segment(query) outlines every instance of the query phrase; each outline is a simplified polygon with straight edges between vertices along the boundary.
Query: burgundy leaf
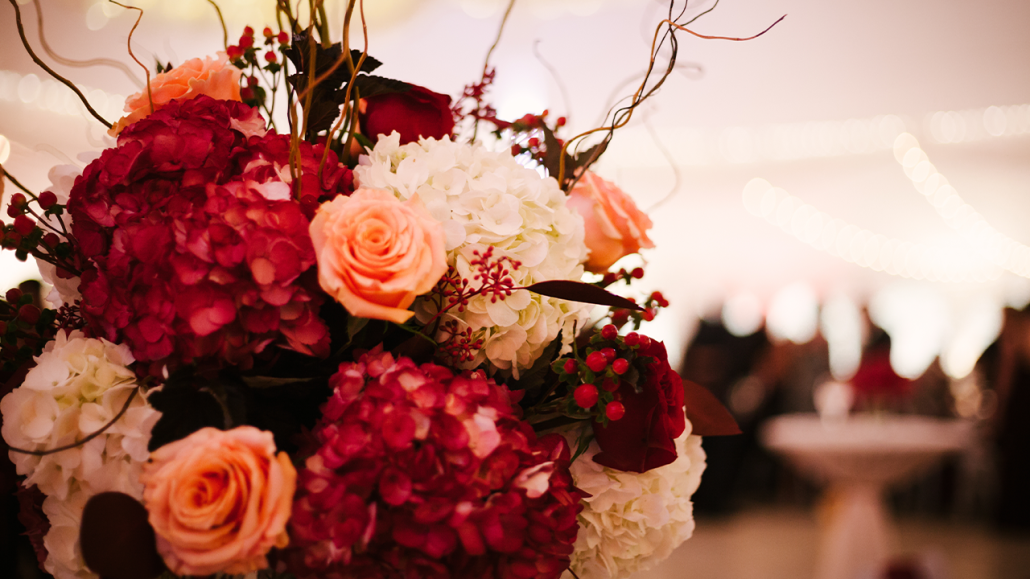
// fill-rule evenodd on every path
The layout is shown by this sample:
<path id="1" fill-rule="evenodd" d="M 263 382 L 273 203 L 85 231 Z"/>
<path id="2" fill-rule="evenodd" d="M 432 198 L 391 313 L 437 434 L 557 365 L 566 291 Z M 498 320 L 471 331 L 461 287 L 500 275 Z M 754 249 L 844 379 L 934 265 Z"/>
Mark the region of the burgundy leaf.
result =
<path id="1" fill-rule="evenodd" d="M 629 300 L 598 287 L 587 283 L 565 280 L 552 280 L 539 282 L 523 288 L 542 295 L 571 301 L 643 311 L 641 307 Z"/>
<path id="2" fill-rule="evenodd" d="M 692 426 L 692 433 L 701 436 L 717 436 L 741 434 L 741 430 L 730 413 L 716 397 L 708 390 L 702 386 L 687 380 L 682 380 L 685 396 L 686 415 Z"/>
<path id="3" fill-rule="evenodd" d="M 148 521 L 148 513 L 142 504 L 128 495 L 120 492 L 104 492 L 91 497 L 84 508 L 80 529 L 80 544 L 83 557 L 89 569 L 105 579 L 151 579 L 161 574 L 166 568 L 157 550 L 155 533 Z"/>

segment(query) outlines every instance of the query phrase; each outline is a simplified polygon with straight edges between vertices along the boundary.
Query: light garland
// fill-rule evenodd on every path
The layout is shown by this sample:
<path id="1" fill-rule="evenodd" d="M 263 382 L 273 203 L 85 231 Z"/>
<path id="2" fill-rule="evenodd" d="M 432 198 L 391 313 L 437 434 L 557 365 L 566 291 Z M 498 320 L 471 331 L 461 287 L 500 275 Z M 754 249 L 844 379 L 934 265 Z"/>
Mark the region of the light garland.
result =
<path id="1" fill-rule="evenodd" d="M 36 74 L 23 75 L 10 70 L 0 70 L 0 101 L 19 103 L 42 110 L 68 116 L 79 116 L 92 120 L 92 118 L 76 95 L 64 85 L 52 79 L 46 78 L 41 80 Z M 92 106 L 104 117 L 110 119 L 116 119 L 122 116 L 125 96 L 77 84 Z"/>
<path id="2" fill-rule="evenodd" d="M 934 208 L 947 224 L 961 234 L 988 260 L 995 265 L 1022 277 L 1030 277 L 1030 248 L 1001 233 L 993 227 L 970 205 L 963 200 L 943 175 L 939 173 L 920 147 L 916 138 L 907 132 L 897 136 L 894 146 L 894 154 L 914 186 Z M 991 134 L 997 136 L 1004 133 L 1011 124 L 1005 122 L 999 108 L 998 113 L 991 115 L 994 120 L 989 122 L 986 113 L 984 126 L 992 126 L 994 130 Z"/>
<path id="3" fill-rule="evenodd" d="M 860 266 L 904 278 L 955 283 L 992 281 L 1000 276 L 1000 270 L 987 263 L 966 245 L 959 245 L 953 248 L 906 241 L 889 237 L 857 226 L 821 211 L 761 178 L 751 179 L 742 192 L 746 209 L 752 214 L 761 217 L 816 249 Z"/>

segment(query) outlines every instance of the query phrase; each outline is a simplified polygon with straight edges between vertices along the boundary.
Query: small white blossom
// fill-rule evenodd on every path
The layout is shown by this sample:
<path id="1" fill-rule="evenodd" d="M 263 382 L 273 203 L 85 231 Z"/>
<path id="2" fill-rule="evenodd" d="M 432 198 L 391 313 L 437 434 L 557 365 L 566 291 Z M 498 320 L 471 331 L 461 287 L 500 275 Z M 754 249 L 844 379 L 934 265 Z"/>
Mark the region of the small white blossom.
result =
<path id="1" fill-rule="evenodd" d="M 82 298 L 79 292 L 80 277 L 63 278 L 57 275 L 57 268 L 53 264 L 34 258 L 43 280 L 53 288 L 46 298 L 52 304 L 56 307 L 66 304 L 71 304 Z M 48 176 L 52 186 L 46 190 L 55 193 L 58 204 L 67 204 L 75 179 L 81 175 L 81 170 L 74 165 L 55 165 L 50 171 Z M 60 220 L 52 215 L 46 219 L 55 229 L 61 230 L 61 219 L 67 230 L 71 231 L 72 222 L 70 214 L 65 211 Z M 63 242 L 65 236 L 59 236 Z"/>
<path id="2" fill-rule="evenodd" d="M 3 417 L 2 436 L 10 446 L 27 450 L 48 450 L 79 441 L 100 429 L 117 415 L 137 386 L 135 375 L 129 366 L 134 360 L 128 347 L 100 339 L 87 338 L 79 331 L 60 331 L 35 360 L 37 365 L 27 373 L 22 385 L 0 400 L 0 411 Z M 161 414 L 148 405 L 144 397 L 137 394 L 121 418 L 101 434 L 79 446 L 42 457 L 11 451 L 9 455 L 19 474 L 26 475 L 25 486 L 36 485 L 46 496 L 43 509 L 52 527 L 43 540 L 49 554 L 44 567 L 58 579 L 84 579 L 97 577 L 86 568 L 78 547 L 78 535 L 82 512 L 88 498 L 100 492 L 119 491 L 141 500 L 143 488 L 139 481 L 142 465 L 147 459 L 150 433 Z"/>
<path id="3" fill-rule="evenodd" d="M 584 508 L 579 517 L 580 529 L 571 559 L 571 569 L 582 579 L 620 579 L 648 569 L 670 556 L 673 550 L 692 535 L 694 524 L 691 497 L 698 487 L 706 463 L 700 436 L 692 436 L 689 421 L 684 433 L 675 440 L 678 456 L 674 462 L 642 473 L 624 472 L 601 466 L 592 460 L 599 450 L 597 443 L 593 441 L 588 450 L 573 462 L 570 469 L 575 485 L 591 496 L 583 499 Z"/>
<path id="4" fill-rule="evenodd" d="M 403 200 L 418 195 L 432 216 L 443 224 L 448 261 L 466 279 L 473 280 L 470 263 L 475 257 L 473 252 L 493 247 L 495 257 L 506 256 L 521 263 L 521 267 L 510 275 L 517 287 L 549 280 L 581 280 L 586 251 L 582 218 L 566 206 L 566 197 L 554 179 L 541 177 L 536 171 L 522 166 L 507 151 L 495 152 L 480 146 L 427 138 L 400 146 L 398 133 L 380 139 L 368 155 L 361 158 L 355 172 L 361 187 L 387 189 Z M 473 339 L 483 338 L 483 345 L 469 367 L 488 361 L 495 368 L 510 370 L 517 377 L 520 369 L 529 368 L 561 330 L 567 345 L 571 341 L 574 323 L 582 327 L 591 307 L 522 290 L 493 303 L 487 295 L 473 298 L 464 312 L 453 309 L 446 314 L 473 331 Z M 435 314 L 435 305 L 423 298 L 415 303 L 416 316 L 425 323 Z"/>

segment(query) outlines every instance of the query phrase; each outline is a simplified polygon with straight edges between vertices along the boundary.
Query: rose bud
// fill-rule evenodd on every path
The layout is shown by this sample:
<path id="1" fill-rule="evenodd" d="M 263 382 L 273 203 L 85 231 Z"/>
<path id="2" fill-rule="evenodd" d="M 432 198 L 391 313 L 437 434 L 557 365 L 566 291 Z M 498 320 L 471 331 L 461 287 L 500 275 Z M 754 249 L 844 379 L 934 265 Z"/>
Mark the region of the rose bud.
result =
<path id="1" fill-rule="evenodd" d="M 29 324 L 34 324 L 38 321 L 41 314 L 41 310 L 33 304 L 25 304 L 19 309 L 18 316 L 19 319 Z"/>
<path id="2" fill-rule="evenodd" d="M 286 31 L 282 31 L 278 34 L 277 39 L 280 44 L 285 45 L 289 43 L 290 39 L 289 35 Z"/>
<path id="3" fill-rule="evenodd" d="M 450 110 L 451 100 L 449 96 L 437 93 L 420 86 L 411 85 L 408 91 L 377 95 L 364 99 L 364 106 L 361 111 L 359 121 L 363 133 L 373 141 L 378 140 L 378 135 L 388 135 L 395 131 L 400 134 L 400 145 L 417 141 L 420 137 L 440 139 L 451 134 L 454 128 L 454 119 Z"/>
<path id="4" fill-rule="evenodd" d="M 597 403 L 599 396 L 596 386 L 589 384 L 581 384 L 574 392 L 574 398 L 577 404 L 584 409 L 588 409 L 592 407 Z"/>
<path id="5" fill-rule="evenodd" d="M 653 226 L 648 216 L 638 209 L 632 199 L 613 184 L 588 171 L 581 178 L 569 194 L 568 205 L 583 217 L 585 229 L 585 242 L 590 251 L 585 267 L 590 272 L 603 273 L 618 260 L 643 248 L 653 248 L 654 244 L 647 235 L 647 230 Z"/>
<path id="6" fill-rule="evenodd" d="M 593 459 L 596 463 L 615 469 L 632 472 L 643 472 L 673 462 L 677 456 L 675 440 L 686 428 L 683 384 L 678 374 L 672 370 L 668 362 L 666 349 L 662 342 L 648 340 L 649 346 L 640 348 L 639 355 L 653 359 L 642 372 L 638 383 L 639 393 L 630 383 L 622 383 L 614 395 L 622 405 L 623 416 L 605 426 L 595 421 L 592 426 L 600 451 Z"/>
<path id="7" fill-rule="evenodd" d="M 20 289 L 16 288 L 12 288 L 7 290 L 5 298 L 8 303 L 15 304 L 19 301 L 23 293 Z"/>

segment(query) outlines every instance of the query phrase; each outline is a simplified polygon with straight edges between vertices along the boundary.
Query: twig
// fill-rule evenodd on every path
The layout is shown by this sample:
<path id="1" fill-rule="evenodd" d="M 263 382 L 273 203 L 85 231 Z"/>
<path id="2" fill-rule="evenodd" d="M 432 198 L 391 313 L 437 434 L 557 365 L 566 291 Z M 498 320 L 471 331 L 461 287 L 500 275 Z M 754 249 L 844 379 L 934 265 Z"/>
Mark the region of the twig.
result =
<path id="1" fill-rule="evenodd" d="M 10 4 L 14 7 L 16 14 L 16 20 L 17 26 L 22 43 L 32 60 L 52 77 L 69 87 L 79 98 L 89 113 L 97 120 L 107 128 L 111 128 L 112 124 L 105 119 L 93 108 L 80 90 L 70 81 L 57 73 L 43 62 L 35 53 L 32 49 L 26 37 L 20 11 L 20 7 L 17 0 L 9 0 Z"/>
<path id="2" fill-rule="evenodd" d="M 59 55 L 53 51 L 47 42 L 44 33 L 43 18 L 40 0 L 33 0 L 37 14 L 37 25 L 39 40 L 42 47 L 49 57 L 63 65 L 74 67 L 107 66 L 121 70 L 138 88 L 143 88 L 143 82 L 131 72 L 131 69 L 123 63 L 113 59 L 103 58 L 98 58 L 86 60 L 75 60 L 66 58 Z"/>
<path id="3" fill-rule="evenodd" d="M 138 388 L 133 390 L 121 409 L 111 420 L 99 429 L 88 435 L 80 441 L 52 449 L 40 451 L 20 449 L 12 446 L 8 446 L 9 451 L 37 456 L 44 456 L 81 446 L 100 435 L 112 426 L 123 416 L 139 391 Z"/>
<path id="4" fill-rule="evenodd" d="M 129 33 L 127 40 L 127 49 L 130 56 L 144 71 L 146 76 L 146 87 L 150 111 L 150 115 L 155 111 L 152 97 L 150 77 L 150 73 L 148 67 L 141 62 L 134 54 L 131 45 L 132 37 L 138 26 L 142 18 L 144 12 L 142 8 L 124 5 L 115 0 L 108 0 L 112 3 L 125 9 L 134 10 L 139 10 L 139 15 L 135 23 Z"/>
<path id="5" fill-rule="evenodd" d="M 507 22 L 515 4 L 516 0 L 510 0 L 498 29 L 496 36 L 485 57 L 482 75 L 481 82 L 485 80 L 490 67 L 489 66 L 491 56 L 499 44 Z M 473 133 L 471 139 L 475 143 L 478 132 L 479 119 L 477 115 L 473 122 Z"/>
<path id="6" fill-rule="evenodd" d="M 208 3 L 212 5 L 215 10 L 223 32 L 223 45 L 226 49 L 228 46 L 228 34 L 227 29 L 223 15 L 221 10 L 217 3 L 213 0 L 207 0 Z"/>

